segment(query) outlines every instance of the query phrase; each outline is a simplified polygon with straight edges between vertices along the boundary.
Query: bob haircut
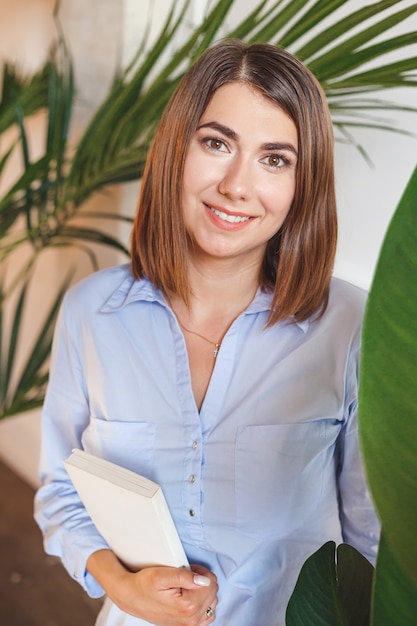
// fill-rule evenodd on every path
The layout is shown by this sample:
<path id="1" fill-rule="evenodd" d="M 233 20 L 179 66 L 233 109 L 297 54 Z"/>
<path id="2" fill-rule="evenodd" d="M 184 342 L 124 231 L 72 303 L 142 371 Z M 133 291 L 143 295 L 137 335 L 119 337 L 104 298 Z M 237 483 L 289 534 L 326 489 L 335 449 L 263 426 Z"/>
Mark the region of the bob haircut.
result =
<path id="1" fill-rule="evenodd" d="M 324 92 L 311 72 L 297 59 L 285 50 L 270 44 L 247 45 L 240 40 L 223 41 L 205 51 L 182 79 L 167 106 L 156 131 L 145 166 L 138 207 L 132 231 L 132 271 L 136 279 L 146 276 L 166 294 L 172 291 L 188 304 L 190 293 L 187 271 L 187 261 L 191 243 L 185 228 L 182 209 L 182 193 L 184 165 L 190 143 L 196 131 L 200 119 L 214 94 L 223 85 L 236 81 L 251 86 L 288 114 L 296 126 L 298 135 L 298 160 L 296 170 L 295 196 L 285 221 L 277 233 L 268 242 L 259 278 L 261 288 L 273 294 L 268 326 L 282 320 L 302 321 L 313 315 L 322 316 L 327 304 L 336 248 L 337 230 L 333 154 L 334 148 L 333 127 Z"/>

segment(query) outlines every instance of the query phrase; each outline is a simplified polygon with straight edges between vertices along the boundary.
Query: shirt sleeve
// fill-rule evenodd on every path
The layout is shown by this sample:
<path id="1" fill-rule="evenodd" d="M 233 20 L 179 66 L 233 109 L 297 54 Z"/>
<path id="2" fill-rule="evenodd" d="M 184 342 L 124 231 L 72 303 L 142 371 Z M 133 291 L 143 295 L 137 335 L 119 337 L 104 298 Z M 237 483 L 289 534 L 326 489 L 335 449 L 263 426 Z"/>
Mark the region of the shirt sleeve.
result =
<path id="1" fill-rule="evenodd" d="M 371 563 L 375 564 L 378 547 L 380 531 L 380 524 L 374 507 L 364 471 L 359 443 L 358 422 L 358 375 L 359 339 L 354 346 L 351 352 L 347 369 L 346 388 L 347 399 L 345 413 L 345 421 L 339 439 L 339 468 L 338 481 L 340 504 L 340 516 L 344 541 L 359 550 Z"/>
<path id="2" fill-rule="evenodd" d="M 89 406 L 84 381 L 82 361 L 74 341 L 78 330 L 74 324 L 66 295 L 59 317 L 55 333 L 51 359 L 50 377 L 42 415 L 42 444 L 40 466 L 41 485 L 35 497 L 35 519 L 43 533 L 45 550 L 49 554 L 58 556 L 72 578 L 78 581 L 91 597 L 101 597 L 105 591 L 86 570 L 86 563 L 90 555 L 97 550 L 109 547 L 96 529 L 80 500 L 64 467 L 63 462 L 75 447 L 81 447 L 81 436 L 89 421 Z"/>

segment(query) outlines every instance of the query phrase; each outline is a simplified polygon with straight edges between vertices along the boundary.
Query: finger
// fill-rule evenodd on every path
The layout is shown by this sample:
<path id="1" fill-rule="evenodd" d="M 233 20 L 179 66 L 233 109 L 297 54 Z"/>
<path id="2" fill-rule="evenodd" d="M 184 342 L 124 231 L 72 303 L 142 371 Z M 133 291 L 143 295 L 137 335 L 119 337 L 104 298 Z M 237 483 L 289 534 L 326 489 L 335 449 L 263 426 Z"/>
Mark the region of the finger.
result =
<path id="1" fill-rule="evenodd" d="M 214 600 L 210 605 L 204 612 L 201 620 L 200 621 L 200 625 L 203 626 L 207 626 L 215 621 L 216 615 L 216 610 L 217 600 Z"/>
<path id="2" fill-rule="evenodd" d="M 198 575 L 198 577 L 195 577 L 195 581 L 202 586 L 209 586 L 207 579 L 212 582 L 211 584 L 217 585 L 217 578 L 214 573 L 205 567 L 200 565 L 192 564 L 191 569 L 194 573 Z"/>
<path id="3" fill-rule="evenodd" d="M 212 578 L 216 578 L 215 574 L 212 571 L 205 567 L 197 564 L 191 564 L 190 567 L 193 572 Z"/>
<path id="4" fill-rule="evenodd" d="M 158 585 L 161 589 L 166 589 L 179 588 L 193 590 L 203 587 L 210 587 L 214 582 L 212 577 L 182 568 L 177 568 L 165 567 L 163 568 L 159 568 Z"/>

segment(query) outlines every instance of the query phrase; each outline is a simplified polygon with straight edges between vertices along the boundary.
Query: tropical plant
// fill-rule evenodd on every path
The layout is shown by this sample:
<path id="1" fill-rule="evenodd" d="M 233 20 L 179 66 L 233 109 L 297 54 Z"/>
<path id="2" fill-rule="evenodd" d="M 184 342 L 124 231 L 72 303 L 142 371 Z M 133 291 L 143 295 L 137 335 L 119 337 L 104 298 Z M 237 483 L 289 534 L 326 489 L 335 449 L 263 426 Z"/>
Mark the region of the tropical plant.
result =
<path id="1" fill-rule="evenodd" d="M 329 541 L 307 559 L 300 572 L 298 580 L 286 610 L 286 626 L 303 626 L 310 624 L 317 626 L 370 626 L 371 599 L 374 569 L 370 562 L 353 547 L 344 543 L 337 546 L 333 541 Z"/>
<path id="2" fill-rule="evenodd" d="M 371 287 L 364 320 L 359 405 L 359 428 L 363 457 L 371 491 L 382 525 L 382 532 L 373 581 L 369 563 L 350 546 L 339 546 L 336 564 L 334 544 L 326 544 L 305 562 L 287 610 L 287 626 L 304 626 L 307 622 L 319 626 L 415 626 L 417 613 L 417 540 L 415 532 L 417 525 L 417 320 L 417 167 L 395 212 L 386 234 Z"/>
<path id="3" fill-rule="evenodd" d="M 417 169 L 416 168 L 390 224 L 379 259 L 369 298 L 364 327 L 363 357 L 360 398 L 360 431 L 365 465 L 371 490 L 382 524 L 382 536 L 376 567 L 372 626 L 415 625 L 417 613 L 417 542 L 414 530 L 417 526 L 417 327 L 416 311 L 417 295 Z"/>
<path id="4" fill-rule="evenodd" d="M 219 0 L 210 4 L 202 23 L 185 36 L 183 31 L 190 0 L 174 2 L 158 37 L 152 44 L 145 38 L 129 66 L 118 73 L 107 96 L 98 108 L 77 144 L 72 147 L 69 137 L 74 95 L 74 80 L 71 60 L 62 39 L 49 63 L 41 73 L 22 85 L 9 69 L 5 74 L 0 125 L 1 134 L 13 125 L 17 130 L 3 149 L 0 165 L 0 176 L 15 150 L 21 150 L 24 171 L 0 199 L 0 261 L 7 271 L 0 302 L 2 308 L 10 293 L 17 290 L 19 302 L 25 302 L 25 280 L 45 248 L 76 246 L 87 254 L 96 268 L 95 244 L 106 245 L 128 253 L 125 244 L 100 226 L 92 226 L 92 219 L 129 220 L 128 215 L 91 213 L 84 209 L 86 200 L 105 187 L 140 178 L 149 146 L 162 111 L 184 72 L 219 37 L 240 38 L 249 42 L 269 42 L 284 46 L 299 56 L 316 74 L 326 91 L 339 139 L 356 144 L 351 128 L 364 126 L 392 130 L 392 124 L 374 118 L 375 111 L 405 108 L 377 97 L 375 93 L 388 88 L 417 86 L 417 58 L 404 55 L 402 59 L 394 62 L 384 61 L 385 55 L 417 42 L 416 31 L 390 37 L 389 31 L 417 12 L 417 3 L 404 8 L 404 1 L 382 1 L 356 9 L 352 0 L 263 0 L 235 27 L 227 28 L 228 15 L 236 0 Z M 3 338 L 3 351 L 0 361 L 1 384 L 0 417 L 33 407 L 34 399 L 40 405 L 39 381 L 47 372 L 47 358 L 27 361 L 22 369 L 32 373 L 33 379 L 25 378 L 25 392 L 19 391 L 9 382 L 17 378 L 7 374 L 15 369 L 20 327 L 15 323 L 12 345 Z M 26 118 L 45 105 L 48 113 L 44 154 L 36 160 L 31 159 L 26 128 Z M 25 245 L 28 252 L 23 266 L 16 263 L 16 252 Z M 55 301 L 44 319 L 52 326 L 54 322 Z"/>

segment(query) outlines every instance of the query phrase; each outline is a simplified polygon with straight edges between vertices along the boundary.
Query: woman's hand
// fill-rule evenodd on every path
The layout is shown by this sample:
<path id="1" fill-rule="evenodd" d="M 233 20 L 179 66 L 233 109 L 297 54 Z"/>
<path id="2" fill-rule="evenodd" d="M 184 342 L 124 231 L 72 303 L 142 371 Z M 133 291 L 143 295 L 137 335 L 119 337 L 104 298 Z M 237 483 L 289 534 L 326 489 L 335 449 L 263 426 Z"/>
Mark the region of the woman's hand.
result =
<path id="1" fill-rule="evenodd" d="M 195 565 L 191 571 L 182 568 L 162 567 L 150 567 L 134 573 L 126 569 L 110 550 L 100 550 L 90 556 L 87 565 L 89 571 L 104 589 L 109 597 L 121 610 L 158 626 L 205 626 L 214 622 L 218 587 L 215 575 L 205 568 Z"/>

